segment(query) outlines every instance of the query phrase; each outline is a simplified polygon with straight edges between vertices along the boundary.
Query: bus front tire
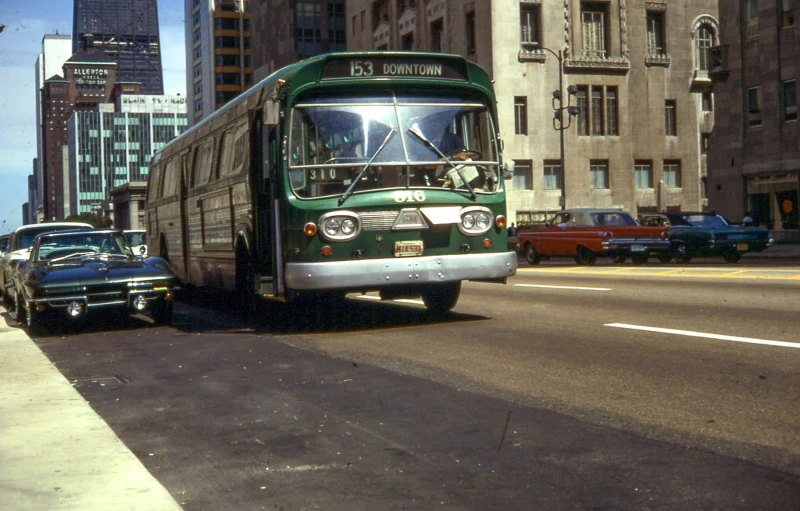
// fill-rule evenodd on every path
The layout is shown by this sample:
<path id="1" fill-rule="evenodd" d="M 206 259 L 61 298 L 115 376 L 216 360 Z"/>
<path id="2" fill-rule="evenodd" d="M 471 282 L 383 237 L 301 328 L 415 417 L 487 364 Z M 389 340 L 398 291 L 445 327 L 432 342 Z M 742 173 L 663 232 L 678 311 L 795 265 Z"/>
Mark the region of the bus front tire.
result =
<path id="1" fill-rule="evenodd" d="M 426 286 L 420 293 L 423 302 L 428 310 L 435 315 L 444 315 L 454 308 L 459 298 L 461 287 L 461 281 Z"/>

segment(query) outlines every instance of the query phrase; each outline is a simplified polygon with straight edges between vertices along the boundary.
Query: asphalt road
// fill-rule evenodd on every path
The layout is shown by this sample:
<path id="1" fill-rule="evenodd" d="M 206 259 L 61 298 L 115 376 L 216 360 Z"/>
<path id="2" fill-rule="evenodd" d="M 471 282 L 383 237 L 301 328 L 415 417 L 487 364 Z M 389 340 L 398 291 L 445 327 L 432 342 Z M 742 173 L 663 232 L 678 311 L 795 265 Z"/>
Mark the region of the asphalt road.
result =
<path id="1" fill-rule="evenodd" d="M 800 393 L 800 267 L 739 265 L 602 266 L 581 269 L 569 264 L 524 265 L 507 286 L 466 283 L 455 312 L 445 319 L 430 318 L 418 302 L 380 303 L 369 296 L 353 297 L 337 305 L 303 310 L 276 303 L 265 304 L 255 325 L 226 312 L 226 300 L 211 296 L 179 303 L 174 325 L 157 329 L 144 320 L 109 318 L 81 330 L 34 340 L 161 483 L 188 510 L 213 509 L 800 509 L 800 434 L 797 427 Z"/>

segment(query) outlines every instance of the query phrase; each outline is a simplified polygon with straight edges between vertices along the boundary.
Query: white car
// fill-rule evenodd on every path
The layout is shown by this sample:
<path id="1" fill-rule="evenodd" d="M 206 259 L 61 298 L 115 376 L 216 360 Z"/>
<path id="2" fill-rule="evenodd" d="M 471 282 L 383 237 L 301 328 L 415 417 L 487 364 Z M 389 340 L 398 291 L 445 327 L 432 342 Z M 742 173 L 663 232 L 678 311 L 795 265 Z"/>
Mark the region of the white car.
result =
<path id="1" fill-rule="evenodd" d="M 10 295 L 8 295 L 6 287 L 11 281 L 17 265 L 20 260 L 27 260 L 35 238 L 38 234 L 55 231 L 81 229 L 92 229 L 93 226 L 87 223 L 73 222 L 51 222 L 53 223 L 33 224 L 25 225 L 18 227 L 10 234 L 7 249 L 0 258 L 0 297 L 6 304 L 10 304 Z"/>
<path id="2" fill-rule="evenodd" d="M 134 254 L 146 256 L 147 254 L 147 249 L 146 230 L 125 230 L 124 234 L 133 250 Z"/>

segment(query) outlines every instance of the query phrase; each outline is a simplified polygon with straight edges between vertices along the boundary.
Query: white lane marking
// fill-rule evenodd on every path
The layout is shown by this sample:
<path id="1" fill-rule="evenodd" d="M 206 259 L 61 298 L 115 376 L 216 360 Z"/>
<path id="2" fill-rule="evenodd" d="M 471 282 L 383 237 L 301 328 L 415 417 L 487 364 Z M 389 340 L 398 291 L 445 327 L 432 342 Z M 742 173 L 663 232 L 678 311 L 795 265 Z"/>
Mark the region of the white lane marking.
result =
<path id="1" fill-rule="evenodd" d="M 743 337 L 690 331 L 664 328 L 642 326 L 618 323 L 604 324 L 604 326 L 627 329 L 638 330 L 669 334 L 729 341 L 783 347 L 800 349 L 800 343 L 795 343 Z"/>
<path id="2" fill-rule="evenodd" d="M 567 286 L 544 285 L 524 284 L 514 284 L 514 286 L 523 287 L 543 288 L 550 289 L 578 290 L 597 291 L 612 291 L 612 288 L 601 288 L 589 287 Z"/>
<path id="3" fill-rule="evenodd" d="M 407 303 L 420 305 L 424 305 L 424 302 L 420 300 L 406 299 L 396 299 L 390 301 L 402 303 Z M 375 300 L 379 301 L 382 299 L 378 296 L 370 295 L 358 295 L 354 297 L 358 299 Z"/>
<path id="4" fill-rule="evenodd" d="M 339 463 L 334 463 L 327 465 L 309 465 L 278 467 L 266 467 L 266 471 L 271 473 L 292 472 L 301 472 L 326 470 L 342 468 L 346 465 Z"/>

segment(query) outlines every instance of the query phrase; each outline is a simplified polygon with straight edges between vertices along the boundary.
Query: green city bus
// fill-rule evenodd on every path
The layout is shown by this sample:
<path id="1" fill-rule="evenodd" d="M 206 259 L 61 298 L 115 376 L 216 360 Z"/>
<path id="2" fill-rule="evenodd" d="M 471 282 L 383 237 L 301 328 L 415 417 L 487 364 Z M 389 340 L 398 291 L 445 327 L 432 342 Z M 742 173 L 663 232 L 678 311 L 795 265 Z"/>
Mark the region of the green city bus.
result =
<path id="1" fill-rule="evenodd" d="M 442 313 L 455 307 L 463 279 L 502 283 L 517 272 L 517 254 L 507 251 L 505 180 L 513 174 L 513 162 L 501 163 L 502 142 L 497 131 L 496 101 L 490 77 L 482 68 L 458 55 L 402 52 L 365 52 L 319 55 L 277 71 L 156 152 L 150 166 L 145 213 L 149 253 L 167 259 L 185 285 L 235 291 L 243 306 L 252 308 L 262 296 L 291 300 L 343 295 L 349 292 L 379 292 L 381 299 L 421 298 L 429 310 Z"/>

